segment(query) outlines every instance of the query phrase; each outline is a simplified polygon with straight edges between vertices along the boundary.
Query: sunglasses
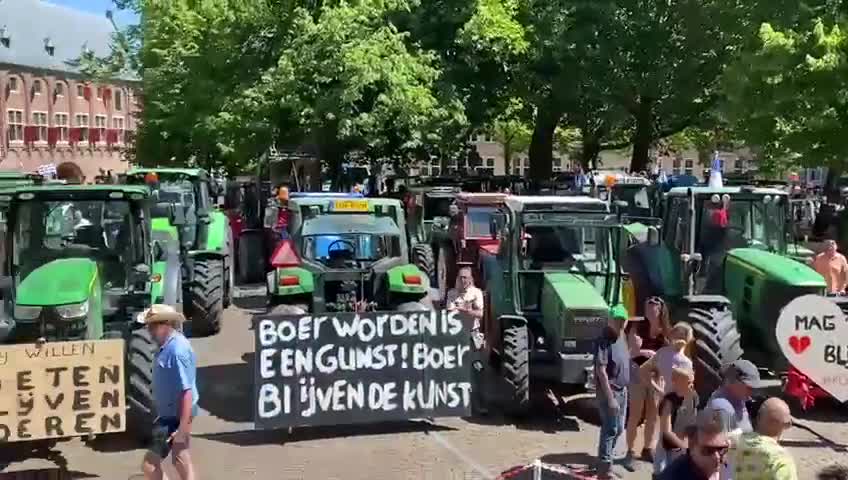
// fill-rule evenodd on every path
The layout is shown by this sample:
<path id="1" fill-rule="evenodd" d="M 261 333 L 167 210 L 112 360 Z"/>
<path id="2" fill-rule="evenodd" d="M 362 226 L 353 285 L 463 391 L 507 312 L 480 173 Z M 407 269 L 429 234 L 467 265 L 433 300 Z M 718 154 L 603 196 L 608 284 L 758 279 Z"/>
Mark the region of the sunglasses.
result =
<path id="1" fill-rule="evenodd" d="M 664 305 L 664 301 L 659 297 L 654 297 L 647 298 L 647 303 L 649 304 L 660 305 Z"/>
<path id="2" fill-rule="evenodd" d="M 699 446 L 700 453 L 705 456 L 713 456 L 717 455 L 720 457 L 724 457 L 729 450 L 729 446 Z"/>

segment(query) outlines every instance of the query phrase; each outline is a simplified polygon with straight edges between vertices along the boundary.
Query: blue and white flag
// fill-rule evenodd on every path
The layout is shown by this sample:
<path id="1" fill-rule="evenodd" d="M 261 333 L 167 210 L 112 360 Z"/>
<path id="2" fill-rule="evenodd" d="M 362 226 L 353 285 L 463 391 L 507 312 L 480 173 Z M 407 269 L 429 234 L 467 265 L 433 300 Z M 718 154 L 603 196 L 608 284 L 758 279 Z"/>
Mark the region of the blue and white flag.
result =
<path id="1" fill-rule="evenodd" d="M 723 179 L 721 169 L 721 163 L 718 151 L 715 151 L 714 157 L 711 166 L 710 171 L 709 182 L 708 184 L 710 188 L 723 188 Z"/>

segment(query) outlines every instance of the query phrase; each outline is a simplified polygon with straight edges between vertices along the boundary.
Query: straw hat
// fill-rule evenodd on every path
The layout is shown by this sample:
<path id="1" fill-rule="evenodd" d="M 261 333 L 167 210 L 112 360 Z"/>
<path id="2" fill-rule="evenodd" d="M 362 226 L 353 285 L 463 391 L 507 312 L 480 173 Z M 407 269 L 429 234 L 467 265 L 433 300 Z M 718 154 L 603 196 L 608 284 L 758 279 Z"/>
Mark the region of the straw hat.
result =
<path id="1" fill-rule="evenodd" d="M 172 325 L 178 325 L 184 322 L 185 318 L 183 314 L 175 309 L 171 306 L 162 304 L 154 304 L 149 308 L 139 313 L 137 317 L 137 322 L 146 325 L 160 323 L 166 323 Z"/>

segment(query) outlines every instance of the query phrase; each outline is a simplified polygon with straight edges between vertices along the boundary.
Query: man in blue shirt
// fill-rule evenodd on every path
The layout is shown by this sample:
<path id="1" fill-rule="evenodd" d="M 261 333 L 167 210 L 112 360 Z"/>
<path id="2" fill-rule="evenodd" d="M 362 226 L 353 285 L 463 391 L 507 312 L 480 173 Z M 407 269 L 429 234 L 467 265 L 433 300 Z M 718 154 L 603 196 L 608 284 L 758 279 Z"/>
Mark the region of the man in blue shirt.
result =
<path id="1" fill-rule="evenodd" d="M 598 405 L 601 422 L 598 456 L 598 479 L 613 479 L 619 477 L 612 471 L 613 455 L 616 444 L 624 429 L 628 401 L 627 386 L 630 381 L 630 353 L 623 334 L 628 318 L 628 313 L 621 305 L 611 309 L 609 322 L 602 335 L 597 341 L 594 356 L 594 370 Z"/>
<path id="2" fill-rule="evenodd" d="M 153 393 L 157 417 L 153 426 L 151 446 L 144 458 L 143 469 L 146 480 L 163 480 L 164 476 L 161 463 L 172 452 L 172 460 L 181 480 L 195 480 L 195 475 L 189 452 L 189 444 L 192 420 L 196 413 L 199 396 L 196 384 L 196 361 L 194 352 L 189 342 L 178 329 L 185 319 L 183 315 L 170 306 L 157 304 L 139 315 L 139 322 L 144 323 L 154 340 L 160 347 L 155 356 L 153 368 Z"/>
<path id="3" fill-rule="evenodd" d="M 744 434 L 753 430 L 746 404 L 751 397 L 754 389 L 758 387 L 760 380 L 759 372 L 756 366 L 748 360 L 740 359 L 725 366 L 722 371 L 723 385 L 713 393 L 708 403 L 710 407 L 715 400 L 725 399 L 732 405 L 736 413 L 737 426 Z"/>

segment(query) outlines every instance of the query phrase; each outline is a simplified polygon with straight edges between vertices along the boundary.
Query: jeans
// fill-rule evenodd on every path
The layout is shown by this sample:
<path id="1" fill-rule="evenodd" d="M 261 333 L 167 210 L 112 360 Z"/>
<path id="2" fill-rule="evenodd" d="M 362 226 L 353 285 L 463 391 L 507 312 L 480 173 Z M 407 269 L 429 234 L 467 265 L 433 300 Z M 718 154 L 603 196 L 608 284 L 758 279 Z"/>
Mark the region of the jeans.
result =
<path id="1" fill-rule="evenodd" d="M 613 399 L 618 403 L 619 409 L 614 415 L 609 408 L 609 402 L 603 395 L 599 393 L 598 398 L 598 404 L 601 422 L 600 431 L 600 436 L 598 450 L 598 457 L 600 464 L 600 470 L 604 473 L 609 471 L 613 462 L 613 454 L 618 440 L 624 430 L 628 403 L 627 388 L 612 391 Z"/>

